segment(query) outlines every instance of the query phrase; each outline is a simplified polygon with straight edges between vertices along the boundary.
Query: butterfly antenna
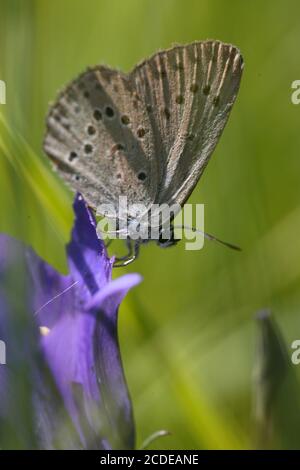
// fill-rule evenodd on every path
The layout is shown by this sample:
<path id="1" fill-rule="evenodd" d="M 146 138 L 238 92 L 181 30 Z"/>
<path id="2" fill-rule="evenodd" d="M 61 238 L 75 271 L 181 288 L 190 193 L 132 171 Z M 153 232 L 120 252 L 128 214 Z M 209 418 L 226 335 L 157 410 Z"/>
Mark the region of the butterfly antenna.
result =
<path id="1" fill-rule="evenodd" d="M 227 247 L 236 251 L 242 251 L 242 249 L 238 246 L 234 244 L 224 241 L 220 239 L 215 236 L 200 230 L 193 227 L 181 225 L 176 225 L 175 224 L 174 229 L 180 229 L 189 230 L 195 233 L 197 233 L 202 235 L 208 240 L 217 242 Z"/>

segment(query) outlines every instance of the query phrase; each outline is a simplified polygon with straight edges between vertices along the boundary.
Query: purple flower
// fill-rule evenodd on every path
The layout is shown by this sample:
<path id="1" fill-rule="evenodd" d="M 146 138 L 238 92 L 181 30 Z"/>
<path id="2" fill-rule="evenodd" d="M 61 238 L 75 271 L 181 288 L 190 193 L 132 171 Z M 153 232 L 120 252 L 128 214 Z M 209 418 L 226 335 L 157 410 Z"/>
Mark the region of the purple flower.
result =
<path id="1" fill-rule="evenodd" d="M 21 244 L 4 235 L 0 236 L 0 339 L 5 341 L 7 348 L 7 365 L 0 365 L 0 435 L 2 423 L 12 431 L 12 437 L 20 442 L 20 447 L 61 448 L 86 448 L 109 449 L 134 448 L 135 435 L 131 404 L 122 368 L 117 333 L 117 316 L 120 303 L 130 288 L 141 282 L 138 274 L 128 274 L 111 281 L 113 259 L 108 258 L 104 244 L 97 236 L 95 222 L 82 197 L 77 195 L 74 204 L 76 218 L 71 241 L 67 247 L 70 274 L 63 276 L 42 260 L 31 250 L 25 255 Z M 18 376 L 21 371 L 24 382 Z M 4 447 L 0 437 L 0 448 Z M 19 387 L 24 388 L 22 396 Z M 24 367 L 27 372 L 24 377 Z"/>

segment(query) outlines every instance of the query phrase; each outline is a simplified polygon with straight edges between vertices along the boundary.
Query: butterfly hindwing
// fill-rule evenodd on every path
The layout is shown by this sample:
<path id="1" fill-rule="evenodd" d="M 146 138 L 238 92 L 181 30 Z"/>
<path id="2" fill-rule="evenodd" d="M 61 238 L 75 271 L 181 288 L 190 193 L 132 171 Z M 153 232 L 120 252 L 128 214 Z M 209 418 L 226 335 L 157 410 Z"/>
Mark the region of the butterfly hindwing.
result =
<path id="1" fill-rule="evenodd" d="M 144 102 L 137 93 L 131 77 L 120 72 L 100 66 L 86 72 L 68 86 L 60 95 L 50 111 L 47 121 L 47 132 L 44 143 L 45 150 L 52 160 L 61 176 L 73 189 L 82 193 L 89 204 L 95 208 L 102 204 L 114 204 L 117 209 L 119 196 L 127 196 L 129 203 L 140 201 L 147 205 L 153 202 L 158 182 L 158 168 L 153 157 L 154 151 L 152 129 L 148 121 Z"/>

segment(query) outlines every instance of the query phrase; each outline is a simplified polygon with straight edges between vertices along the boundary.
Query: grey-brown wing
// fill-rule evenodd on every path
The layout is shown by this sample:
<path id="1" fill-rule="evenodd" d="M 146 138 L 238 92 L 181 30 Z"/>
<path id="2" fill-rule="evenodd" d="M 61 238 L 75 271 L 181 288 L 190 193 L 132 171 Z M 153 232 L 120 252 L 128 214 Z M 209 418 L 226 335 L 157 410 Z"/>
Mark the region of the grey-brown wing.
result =
<path id="1" fill-rule="evenodd" d="M 158 171 L 156 160 L 151 157 L 154 153 L 152 132 L 144 102 L 137 92 L 131 77 L 103 66 L 99 66 L 85 72 L 68 86 L 60 95 L 50 110 L 47 120 L 47 131 L 44 142 L 45 151 L 54 163 L 58 172 L 74 191 L 81 192 L 89 204 L 96 209 L 101 204 L 113 204 L 117 209 L 119 196 L 127 196 L 129 204 L 138 201 L 148 205 L 154 201 L 157 189 Z"/>
<path id="2" fill-rule="evenodd" d="M 158 159 L 159 189 L 156 195 L 156 203 L 170 203 L 177 202 L 182 205 L 189 196 L 200 177 L 213 151 L 224 128 L 238 91 L 243 67 L 243 61 L 239 50 L 234 46 L 216 41 L 204 41 L 182 46 L 177 46 L 169 50 L 161 51 L 135 68 L 133 72 L 133 77 L 139 92 L 144 97 L 146 106 L 149 110 L 149 118 L 155 138 L 154 144 L 155 154 L 152 158 Z"/>

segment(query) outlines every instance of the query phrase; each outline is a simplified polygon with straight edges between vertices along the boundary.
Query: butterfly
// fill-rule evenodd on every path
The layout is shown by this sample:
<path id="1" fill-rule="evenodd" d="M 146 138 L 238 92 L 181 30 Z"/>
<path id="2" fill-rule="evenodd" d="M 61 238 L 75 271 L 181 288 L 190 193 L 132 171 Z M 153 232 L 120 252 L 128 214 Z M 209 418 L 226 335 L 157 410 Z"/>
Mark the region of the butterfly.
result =
<path id="1" fill-rule="evenodd" d="M 126 196 L 130 207 L 138 201 L 149 209 L 153 204 L 184 205 L 201 176 L 223 131 L 238 92 L 243 69 L 243 58 L 236 46 L 213 40 L 175 46 L 158 52 L 148 59 L 140 63 L 128 74 L 101 65 L 89 68 L 66 87 L 51 107 L 47 119 L 47 128 L 44 144 L 45 151 L 66 183 L 74 190 L 82 194 L 90 207 L 94 209 L 108 205 L 118 210 L 120 196 Z M 140 244 L 146 240 L 133 240 L 127 235 L 129 252 L 121 265 L 127 264 L 136 258 Z M 157 242 L 162 246 L 169 246 L 177 242 L 173 229 L 168 239 L 163 238 L 163 226 Z M 136 214 L 131 213 L 129 208 L 125 216 L 129 222 L 136 220 Z"/>

